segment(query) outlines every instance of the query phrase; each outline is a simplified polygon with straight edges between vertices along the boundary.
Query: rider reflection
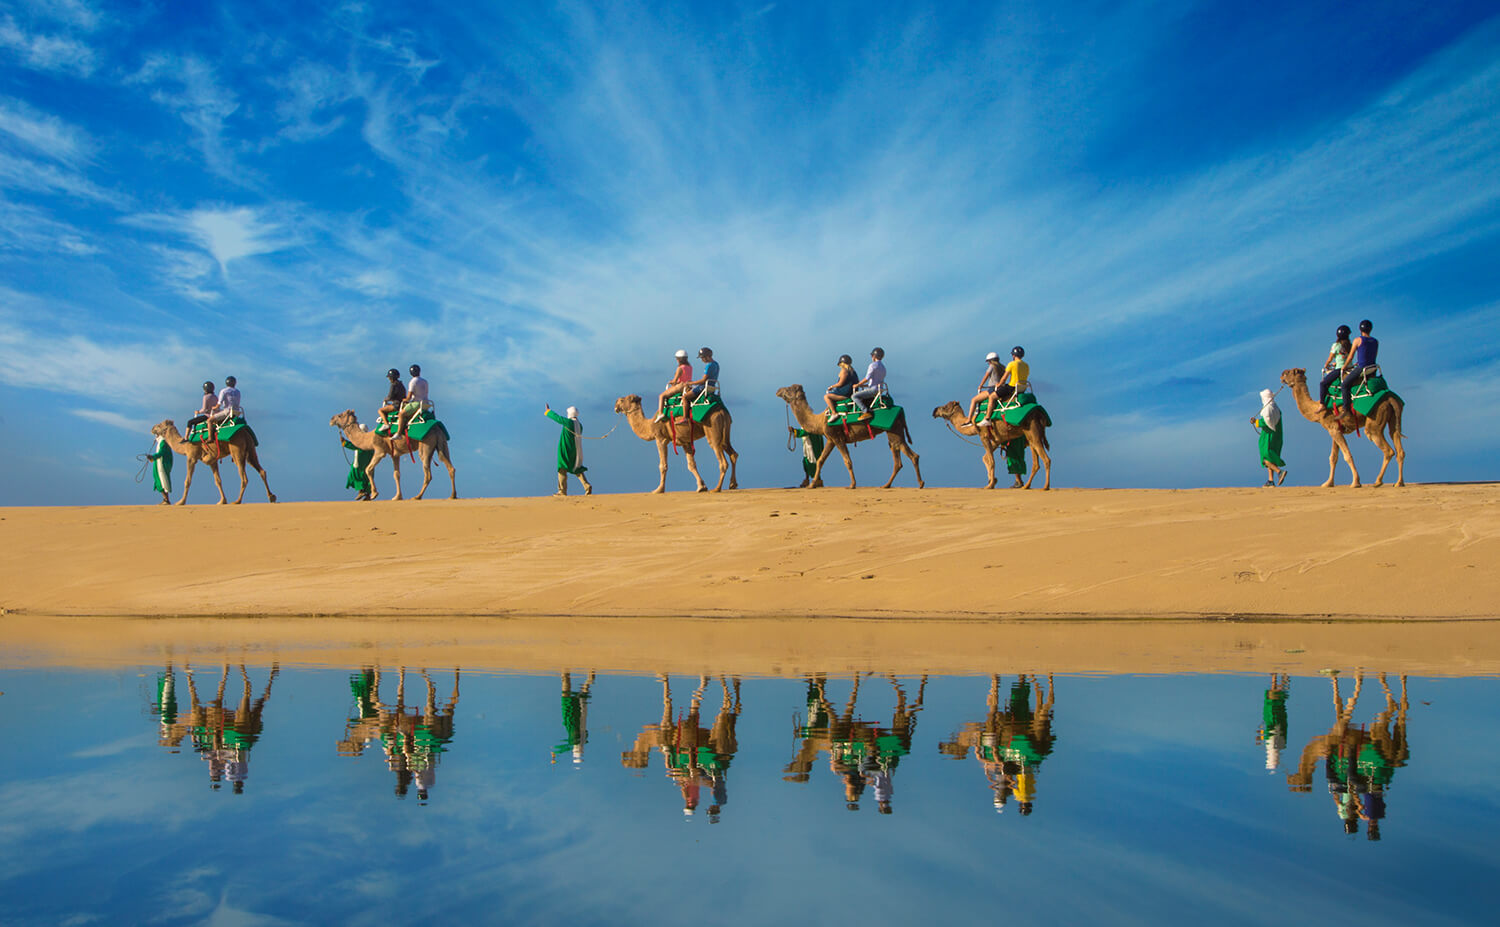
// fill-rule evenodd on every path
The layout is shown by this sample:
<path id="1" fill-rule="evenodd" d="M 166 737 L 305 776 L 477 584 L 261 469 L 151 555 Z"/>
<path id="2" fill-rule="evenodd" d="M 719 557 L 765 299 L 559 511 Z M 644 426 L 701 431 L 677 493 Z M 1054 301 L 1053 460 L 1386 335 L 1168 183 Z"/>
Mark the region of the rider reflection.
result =
<path id="1" fill-rule="evenodd" d="M 225 709 L 224 703 L 230 671 L 227 663 L 223 665 L 214 701 L 206 704 L 201 701 L 197 688 L 195 672 L 189 664 L 184 667 L 189 692 L 190 704 L 186 721 L 180 716 L 176 692 L 176 676 L 171 662 L 157 678 L 157 699 L 152 709 L 160 724 L 159 745 L 177 749 L 185 737 L 190 736 L 194 750 L 207 764 L 211 789 L 218 790 L 227 778 L 235 795 L 243 793 L 248 778 L 250 753 L 263 731 L 263 712 L 280 665 L 273 663 L 260 698 L 253 699 L 252 685 L 245 664 L 238 666 L 243 685 L 240 701 L 234 709 Z"/>
<path id="2" fill-rule="evenodd" d="M 1367 840 L 1380 841 L 1380 825 L 1385 816 L 1385 795 L 1396 769 L 1405 765 L 1409 755 L 1406 729 L 1409 706 L 1406 675 L 1400 677 L 1400 701 L 1392 694 L 1384 672 L 1378 678 L 1385 697 L 1385 707 L 1366 725 L 1355 725 L 1352 721 L 1363 686 L 1364 676 L 1362 672 L 1356 674 L 1353 694 L 1347 699 L 1341 698 L 1339 677 L 1332 677 L 1335 722 L 1328 733 L 1313 738 L 1303 750 L 1297 772 L 1286 777 L 1291 791 L 1311 791 L 1311 782 L 1319 760 L 1324 761 L 1326 780 L 1345 834 L 1358 834 L 1361 823 L 1365 825 Z"/>
<path id="3" fill-rule="evenodd" d="M 873 792 L 879 814 L 891 814 L 893 809 L 893 774 L 902 757 L 910 753 L 916 725 L 916 713 L 922 709 L 927 676 L 922 675 L 915 699 L 908 704 L 906 690 L 893 675 L 887 675 L 897 699 L 889 728 L 856 718 L 856 709 L 862 676 L 855 674 L 849 698 L 841 713 L 836 711 L 827 695 L 827 676 L 813 674 L 807 677 L 807 720 L 795 729 L 794 736 L 801 741 L 793 758 L 784 769 L 784 781 L 807 782 L 818 753 L 826 751 L 829 757 L 829 769 L 842 781 L 846 810 L 856 811 L 867 787 Z"/>
<path id="4" fill-rule="evenodd" d="M 622 753 L 621 762 L 625 768 L 646 769 L 652 748 L 660 749 L 667 777 L 676 782 L 682 794 L 684 817 L 694 816 L 701 802 L 701 790 L 705 785 L 710 789 L 709 823 L 717 823 L 727 800 L 727 772 L 738 748 L 736 726 L 741 707 L 739 678 L 719 678 L 722 694 L 720 710 L 710 729 L 701 725 L 701 702 L 710 679 L 703 675 L 692 693 L 687 714 L 674 719 L 669 677 L 665 674 L 657 674 L 662 686 L 663 713 L 660 722 L 644 726 L 631 749 Z"/>
<path id="5" fill-rule="evenodd" d="M 1035 674 L 1023 674 L 1012 684 L 1004 709 L 1000 705 L 1000 676 L 992 674 L 985 721 L 966 722 L 961 730 L 939 746 L 939 752 L 960 760 L 972 751 L 993 793 L 993 805 L 997 813 L 1003 813 L 1013 796 L 1021 816 L 1032 814 L 1036 790 L 1035 778 L 1041 764 L 1054 748 L 1055 740 L 1051 730 L 1054 695 L 1053 677 L 1050 673 L 1044 685 Z M 1035 691 L 1035 706 L 1032 702 L 1033 687 Z"/>
<path id="6" fill-rule="evenodd" d="M 445 704 L 439 707 L 436 686 L 426 670 L 419 671 L 426 685 L 425 701 L 420 705 L 407 706 L 405 699 L 406 667 L 397 668 L 396 705 L 388 705 L 381 700 L 381 670 L 377 667 L 368 667 L 350 677 L 350 688 L 355 701 L 353 714 L 347 719 L 344 739 L 337 744 L 338 754 L 346 756 L 360 756 L 371 741 L 379 739 L 389 768 L 396 776 L 394 794 L 403 800 L 415 783 L 419 801 L 425 804 L 434 785 L 440 756 L 454 737 L 454 716 L 459 695 L 461 672 L 455 667 L 452 692 Z"/>

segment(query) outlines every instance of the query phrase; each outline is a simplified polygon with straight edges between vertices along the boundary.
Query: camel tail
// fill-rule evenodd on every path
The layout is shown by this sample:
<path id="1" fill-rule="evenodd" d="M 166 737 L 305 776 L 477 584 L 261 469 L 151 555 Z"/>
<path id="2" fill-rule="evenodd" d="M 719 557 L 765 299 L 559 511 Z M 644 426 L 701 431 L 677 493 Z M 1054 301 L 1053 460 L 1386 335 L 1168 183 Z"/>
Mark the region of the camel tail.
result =
<path id="1" fill-rule="evenodd" d="M 909 449 L 915 450 L 914 443 L 909 428 L 909 424 L 906 416 L 904 410 L 902 411 L 900 422 L 903 439 Z"/>

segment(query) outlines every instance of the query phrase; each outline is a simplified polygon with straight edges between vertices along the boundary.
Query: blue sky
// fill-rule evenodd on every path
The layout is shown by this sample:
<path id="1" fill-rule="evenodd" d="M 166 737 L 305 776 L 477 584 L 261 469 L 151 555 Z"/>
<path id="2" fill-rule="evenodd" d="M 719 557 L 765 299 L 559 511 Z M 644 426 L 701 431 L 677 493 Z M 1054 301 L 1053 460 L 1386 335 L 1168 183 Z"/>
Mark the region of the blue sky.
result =
<path id="1" fill-rule="evenodd" d="M 779 385 L 829 383 L 836 355 L 883 345 L 930 483 L 979 484 L 978 455 L 927 417 L 934 405 L 972 394 L 986 351 L 1026 345 L 1041 399 L 1053 414 L 1054 486 L 1198 486 L 1258 481 L 1251 417 L 1282 368 L 1320 365 L 1336 324 L 1374 318 L 1387 374 L 1406 399 L 1412 479 L 1490 479 L 1500 442 L 1500 22 L 1491 3 L 1197 4 L 468 4 L 454 5 L 130 4 L 25 0 L 0 5 L 0 371 L 7 433 L 50 436 L 0 464 L 0 504 L 151 502 L 132 477 L 151 422 L 188 417 L 202 380 L 237 375 L 276 491 L 285 499 L 342 498 L 344 461 L 326 420 L 348 406 L 367 418 L 383 392 L 383 370 L 421 362 L 450 432 L 464 496 L 550 493 L 554 429 L 540 408 L 577 404 L 590 434 L 609 429 L 615 396 L 659 390 L 677 348 L 717 348 L 747 486 L 782 486 L 801 478 L 785 447 Z M 655 449 L 622 429 L 585 449 L 601 490 L 638 492 L 655 484 Z M 1327 437 L 1285 403 L 1293 483 L 1321 481 Z M 863 482 L 884 480 L 888 453 L 868 446 L 855 453 Z M 1379 456 L 1362 441 L 1357 460 L 1372 470 Z M 690 485 L 677 460 L 668 489 Z"/>

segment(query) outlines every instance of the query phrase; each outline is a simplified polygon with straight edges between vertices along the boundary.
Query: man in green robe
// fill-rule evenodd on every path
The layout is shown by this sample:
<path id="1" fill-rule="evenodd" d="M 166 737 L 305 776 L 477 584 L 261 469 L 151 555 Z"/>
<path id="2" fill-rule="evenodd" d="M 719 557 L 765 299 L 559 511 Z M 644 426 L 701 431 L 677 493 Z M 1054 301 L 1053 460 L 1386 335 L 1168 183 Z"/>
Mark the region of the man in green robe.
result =
<path id="1" fill-rule="evenodd" d="M 173 453 L 163 438 L 158 436 L 155 440 L 153 450 L 146 455 L 152 469 L 154 490 L 162 495 L 161 505 L 170 504 L 169 495 L 171 491 L 171 472 L 173 464 Z"/>
<path id="2" fill-rule="evenodd" d="M 1262 401 L 1261 413 L 1250 421 L 1259 434 L 1259 447 L 1261 464 L 1267 468 L 1266 486 L 1280 485 L 1286 477 L 1286 465 L 1280 454 L 1283 444 L 1282 414 L 1270 390 L 1264 389 L 1260 394 Z"/>
<path id="3" fill-rule="evenodd" d="M 799 428 L 788 426 L 789 432 L 795 437 L 802 440 L 803 457 L 802 464 L 805 476 L 799 488 L 806 488 L 817 471 L 817 462 L 821 455 L 825 445 L 823 435 L 811 434 Z"/>
<path id="4" fill-rule="evenodd" d="M 568 484 L 567 477 L 570 473 L 576 476 L 584 488 L 584 495 L 592 494 L 592 486 L 584 475 L 586 469 L 581 462 L 581 448 L 579 443 L 581 436 L 581 424 L 578 419 L 576 407 L 568 407 L 566 418 L 554 412 L 548 404 L 545 408 L 545 416 L 562 426 L 557 449 L 557 465 L 558 487 L 555 495 L 566 496 Z"/>
<path id="5" fill-rule="evenodd" d="M 346 440 L 342 440 L 342 447 L 347 450 L 355 450 L 355 457 L 346 479 L 346 488 L 358 490 L 357 501 L 363 501 L 370 499 L 371 486 L 368 476 L 368 468 L 373 456 L 373 449 L 369 450 L 360 449 Z"/>

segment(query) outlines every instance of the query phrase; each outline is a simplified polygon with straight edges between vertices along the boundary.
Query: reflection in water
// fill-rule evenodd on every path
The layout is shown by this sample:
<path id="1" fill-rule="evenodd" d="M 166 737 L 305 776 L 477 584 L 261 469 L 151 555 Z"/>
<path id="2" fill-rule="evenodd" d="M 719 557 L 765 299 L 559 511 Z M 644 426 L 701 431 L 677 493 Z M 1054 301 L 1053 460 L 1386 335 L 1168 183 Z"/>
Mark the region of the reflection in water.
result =
<path id="1" fill-rule="evenodd" d="M 1043 761 L 1054 749 L 1054 737 L 1051 730 L 1054 694 L 1053 678 L 1049 673 L 1045 685 L 1035 676 L 1022 674 L 1012 685 L 1004 709 L 1000 708 L 1000 677 L 992 674 L 985 721 L 967 722 L 950 740 L 939 745 L 939 752 L 961 760 L 972 750 L 994 794 L 993 805 L 997 813 L 1003 813 L 1013 794 L 1021 815 L 1031 815 L 1036 791 L 1035 777 Z M 1032 689 L 1037 703 L 1032 705 Z"/>
<path id="2" fill-rule="evenodd" d="M 240 700 L 236 708 L 226 709 L 224 703 L 230 672 L 228 663 L 223 665 L 214 700 L 206 705 L 202 702 L 197 689 L 195 672 L 190 665 L 184 667 L 191 705 L 186 720 L 180 716 L 176 692 L 176 673 L 170 662 L 157 679 L 157 702 L 152 708 L 160 723 L 159 744 L 176 749 L 190 734 L 194 750 L 208 765 L 211 788 L 217 790 L 224 779 L 230 780 L 233 793 L 243 793 L 248 776 L 250 752 L 263 731 L 263 712 L 280 666 L 273 663 L 261 695 L 252 702 L 252 686 L 246 666 L 240 663 L 239 672 L 243 685 Z"/>
<path id="3" fill-rule="evenodd" d="M 565 671 L 561 675 L 561 705 L 562 721 L 566 734 L 565 740 L 552 748 L 552 760 L 555 764 L 558 753 L 571 753 L 573 764 L 581 764 L 584 756 L 584 746 L 587 742 L 587 710 L 591 687 L 595 679 L 595 672 L 590 669 L 586 682 L 579 690 L 572 690 L 571 674 Z"/>
<path id="4" fill-rule="evenodd" d="M 682 794 L 684 816 L 693 816 L 700 802 L 700 789 L 709 786 L 712 799 L 708 812 L 709 823 L 718 823 L 723 806 L 728 803 L 727 772 L 737 750 L 736 724 L 741 710 L 739 677 L 719 678 L 722 694 L 720 709 L 710 729 L 702 728 L 700 721 L 701 702 L 710 677 L 702 676 L 692 693 L 687 713 L 674 719 L 669 677 L 659 673 L 662 690 L 662 716 L 660 722 L 645 725 L 631 749 L 622 753 L 621 762 L 625 768 L 646 769 L 653 747 L 660 750 L 668 777 L 676 782 Z"/>
<path id="5" fill-rule="evenodd" d="M 1287 712 L 1287 701 L 1289 696 L 1290 678 L 1288 674 L 1271 674 L 1271 686 L 1263 694 L 1263 721 L 1257 737 L 1264 745 L 1266 753 L 1265 767 L 1268 772 L 1274 772 L 1279 768 L 1281 752 L 1285 747 L 1288 723 Z"/>
<path id="6" fill-rule="evenodd" d="M 455 667 L 451 695 L 443 706 L 439 708 L 435 683 L 426 670 L 419 671 L 426 685 L 425 701 L 420 705 L 406 706 L 406 667 L 397 668 L 396 701 L 394 705 L 383 703 L 381 696 L 382 673 L 379 667 L 368 667 L 350 676 L 350 687 L 354 700 L 353 710 L 346 722 L 344 738 L 337 745 L 338 754 L 345 756 L 360 756 L 372 740 L 380 739 L 388 767 L 396 776 L 394 791 L 397 798 L 405 798 L 415 781 L 419 801 L 426 802 L 435 781 L 439 757 L 454 737 L 454 715 L 459 698 L 460 671 Z"/>
<path id="7" fill-rule="evenodd" d="M 1289 775 L 1287 781 L 1292 791 L 1310 792 L 1313 774 L 1320 759 L 1324 761 L 1327 783 L 1346 834 L 1357 834 L 1361 822 L 1365 822 L 1367 838 L 1372 841 L 1380 840 L 1380 822 L 1385 816 L 1385 794 L 1396 768 L 1404 766 L 1409 754 L 1406 731 L 1408 710 L 1407 679 L 1403 673 L 1400 678 L 1401 697 L 1398 701 L 1391 691 L 1384 673 L 1378 676 L 1385 698 L 1385 706 L 1368 725 L 1355 725 L 1352 721 L 1363 687 L 1364 675 L 1360 671 L 1355 678 L 1354 692 L 1347 700 L 1341 697 L 1339 679 L 1336 675 L 1331 679 L 1335 722 L 1328 733 L 1313 738 L 1303 750 L 1297 772 Z"/>
<path id="8" fill-rule="evenodd" d="M 785 781 L 807 782 L 818 753 L 825 751 L 829 754 L 829 769 L 843 781 L 846 809 L 856 812 L 867 784 L 874 794 L 880 814 L 892 814 L 893 774 L 901 758 L 910 753 L 916 725 L 916 713 L 922 709 L 927 681 L 925 673 L 921 678 L 915 700 L 908 706 L 906 690 L 893 675 L 887 675 L 897 699 L 890 726 L 884 727 L 858 719 L 855 715 L 861 680 L 860 674 L 854 677 L 850 694 L 841 714 L 836 714 L 827 692 L 827 676 L 821 675 L 807 676 L 807 721 L 797 726 L 793 737 L 800 739 L 796 753 L 783 772 Z"/>

